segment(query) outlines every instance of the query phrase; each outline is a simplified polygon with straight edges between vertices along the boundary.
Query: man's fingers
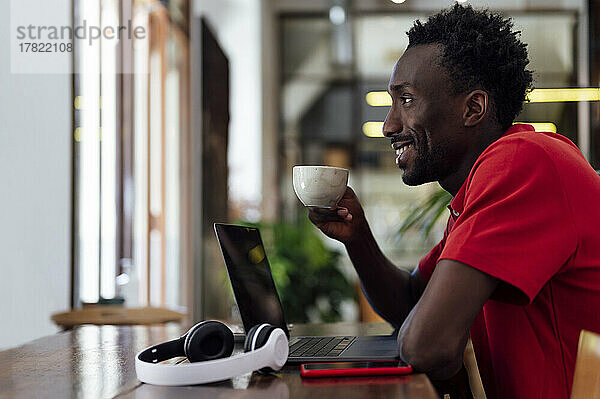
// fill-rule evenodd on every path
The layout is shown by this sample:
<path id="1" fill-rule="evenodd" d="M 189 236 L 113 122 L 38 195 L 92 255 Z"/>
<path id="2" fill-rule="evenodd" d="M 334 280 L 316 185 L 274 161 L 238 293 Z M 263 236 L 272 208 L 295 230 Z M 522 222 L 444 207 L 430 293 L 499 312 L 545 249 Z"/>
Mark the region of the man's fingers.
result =
<path id="1" fill-rule="evenodd" d="M 333 209 L 313 208 L 309 208 L 309 219 L 314 223 L 338 222 L 346 220 L 349 214 L 347 209 L 343 208 Z M 342 211 L 340 214 L 341 209 L 345 209 L 345 213 Z"/>
<path id="2" fill-rule="evenodd" d="M 309 213 L 309 218 L 312 222 L 316 224 L 320 223 L 335 222 L 339 222 L 344 220 L 346 218 L 342 218 L 334 214 L 335 215 L 321 215 L 314 213 Z"/>
<path id="3" fill-rule="evenodd" d="M 352 214 L 340 215 L 321 215 L 314 213 L 309 213 L 309 218 L 318 228 L 321 225 L 326 224 L 331 222 L 335 222 L 339 223 L 352 221 L 353 217 Z"/>
<path id="4" fill-rule="evenodd" d="M 326 216 L 327 215 L 331 215 L 336 213 L 337 209 L 335 208 L 312 207 L 311 207 L 308 207 L 309 212 L 313 212 L 317 214 Z"/>
<path id="5" fill-rule="evenodd" d="M 345 221 L 351 221 L 352 219 L 352 215 L 348 209 L 347 208 L 339 207 L 341 208 L 337 208 L 337 215 L 342 219 Z"/>

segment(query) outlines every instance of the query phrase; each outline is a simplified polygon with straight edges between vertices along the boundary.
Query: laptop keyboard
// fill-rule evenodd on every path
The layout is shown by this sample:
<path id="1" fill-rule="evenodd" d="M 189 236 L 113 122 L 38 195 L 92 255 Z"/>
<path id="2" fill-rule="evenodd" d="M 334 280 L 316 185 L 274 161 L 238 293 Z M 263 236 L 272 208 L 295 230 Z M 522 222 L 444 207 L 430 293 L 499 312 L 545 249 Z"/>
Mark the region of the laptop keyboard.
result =
<path id="1" fill-rule="evenodd" d="M 289 357 L 337 357 L 351 344 L 355 337 L 351 336 L 337 336 L 333 337 L 300 337 L 292 338 L 289 344 Z"/>

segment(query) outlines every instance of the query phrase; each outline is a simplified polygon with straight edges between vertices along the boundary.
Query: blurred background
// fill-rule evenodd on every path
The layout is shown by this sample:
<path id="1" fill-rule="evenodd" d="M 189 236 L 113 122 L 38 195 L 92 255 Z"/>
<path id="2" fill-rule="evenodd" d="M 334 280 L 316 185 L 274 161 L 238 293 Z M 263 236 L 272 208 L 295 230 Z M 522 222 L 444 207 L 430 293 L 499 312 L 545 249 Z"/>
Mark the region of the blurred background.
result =
<path id="1" fill-rule="evenodd" d="M 134 308 L 149 306 L 185 313 L 184 323 L 214 318 L 240 323 L 212 226 L 212 222 L 243 222 L 260 226 L 288 322 L 356 320 L 379 320 L 366 302 L 343 247 L 322 235 L 307 222 L 306 213 L 292 191 L 291 172 L 295 164 L 323 164 L 350 168 L 350 183 L 360 198 L 380 247 L 398 266 L 410 270 L 440 238 L 449 196 L 434 183 L 410 189 L 402 183 L 388 140 L 381 138 L 381 125 L 390 104 L 385 91 L 392 68 L 407 46 L 406 31 L 418 20 L 455 3 L 449 0 L 58 0 L 51 12 L 67 25 L 96 24 L 100 26 L 133 23 L 149 32 L 145 40 L 99 41 L 86 47 L 75 44 L 71 57 L 72 74 L 21 74 L 12 72 L 7 60 L 0 67 L 0 184 L 0 318 L 0 350 L 58 331 L 50 315 L 105 303 Z M 536 87 L 516 121 L 534 123 L 537 130 L 555 130 L 574 141 L 596 170 L 600 168 L 600 0 L 500 0 L 467 2 L 476 7 L 488 7 L 512 17 L 528 46 Z M 2 2 L 2 27 L 10 27 L 9 2 Z M 10 36 L 0 36 L 0 50 L 9 54 Z"/>

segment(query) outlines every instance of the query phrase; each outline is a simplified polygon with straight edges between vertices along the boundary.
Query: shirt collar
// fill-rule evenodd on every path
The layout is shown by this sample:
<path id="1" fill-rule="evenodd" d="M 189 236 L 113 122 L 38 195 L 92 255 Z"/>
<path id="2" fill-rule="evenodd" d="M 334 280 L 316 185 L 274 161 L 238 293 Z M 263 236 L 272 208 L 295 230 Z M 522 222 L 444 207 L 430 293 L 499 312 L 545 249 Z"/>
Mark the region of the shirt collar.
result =
<path id="1" fill-rule="evenodd" d="M 506 130 L 502 137 L 513 133 L 525 131 L 535 131 L 535 129 L 532 125 L 521 123 L 516 123 Z"/>
<path id="2" fill-rule="evenodd" d="M 466 188 L 466 180 L 461 187 L 458 192 L 450 202 L 448 208 L 453 216 L 458 217 L 463 212 L 464 206 L 464 200 Z"/>
<path id="3" fill-rule="evenodd" d="M 466 190 L 468 178 L 463 183 L 461 187 L 448 206 L 448 208 L 453 216 L 457 217 L 463 212 L 464 208 L 464 201 Z M 505 131 L 502 137 L 511 134 L 524 131 L 536 131 L 532 125 L 518 123 L 513 125 Z"/>

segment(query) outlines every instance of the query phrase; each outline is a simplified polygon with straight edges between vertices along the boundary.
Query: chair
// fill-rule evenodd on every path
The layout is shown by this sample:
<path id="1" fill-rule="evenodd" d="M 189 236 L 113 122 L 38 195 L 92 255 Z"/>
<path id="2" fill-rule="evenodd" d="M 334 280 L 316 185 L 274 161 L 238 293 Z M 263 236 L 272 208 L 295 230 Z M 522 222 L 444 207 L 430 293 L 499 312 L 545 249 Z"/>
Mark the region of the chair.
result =
<path id="1" fill-rule="evenodd" d="M 85 324 L 106 325 L 104 324 L 119 325 L 137 325 L 160 324 L 171 322 L 181 322 L 186 316 L 185 314 L 168 309 L 151 307 L 137 308 L 128 308 L 117 305 L 90 305 L 78 310 L 54 314 L 51 317 L 53 322 L 64 329 L 69 329 L 75 326 Z"/>
<path id="2" fill-rule="evenodd" d="M 485 391 L 479 371 L 473 345 L 470 337 L 466 345 L 463 359 L 463 363 L 468 375 L 469 384 L 471 392 L 473 399 L 486 399 L 486 395 Z"/>
<path id="3" fill-rule="evenodd" d="M 574 374 L 574 378 L 572 386 L 571 399 L 600 399 L 600 335 L 586 330 L 581 330 Z"/>

